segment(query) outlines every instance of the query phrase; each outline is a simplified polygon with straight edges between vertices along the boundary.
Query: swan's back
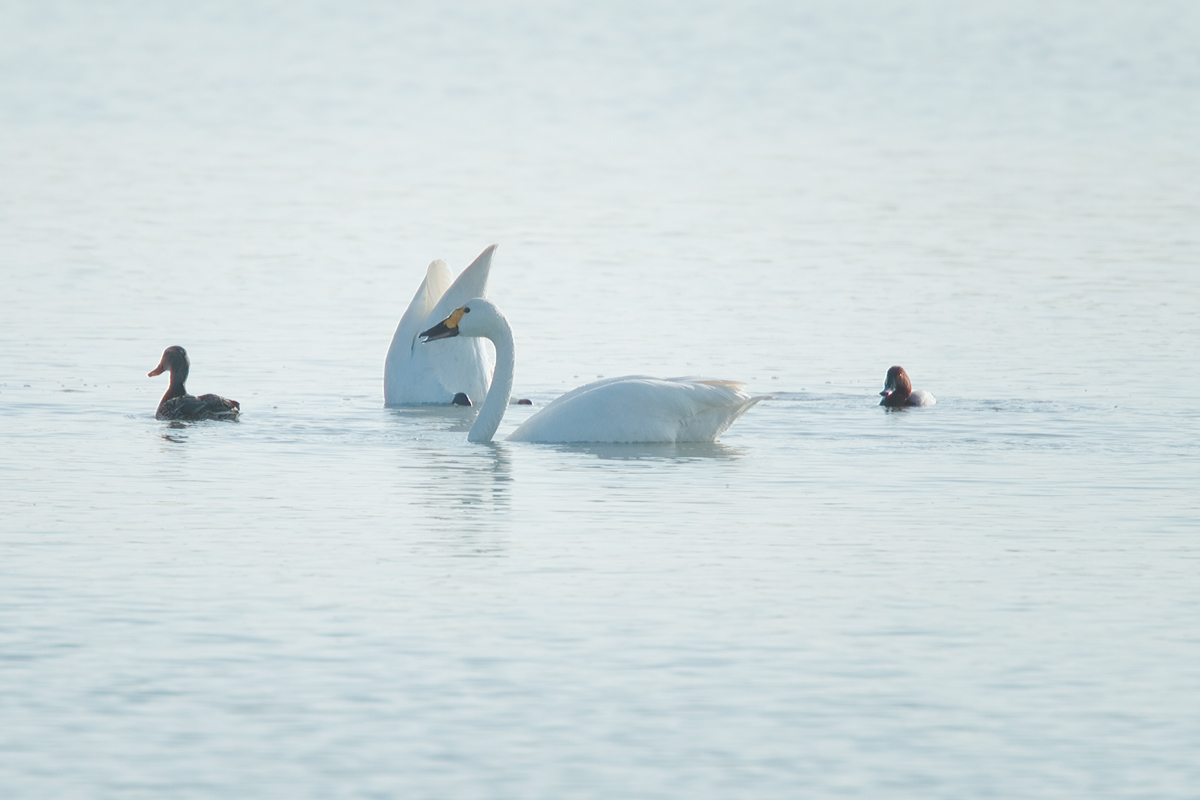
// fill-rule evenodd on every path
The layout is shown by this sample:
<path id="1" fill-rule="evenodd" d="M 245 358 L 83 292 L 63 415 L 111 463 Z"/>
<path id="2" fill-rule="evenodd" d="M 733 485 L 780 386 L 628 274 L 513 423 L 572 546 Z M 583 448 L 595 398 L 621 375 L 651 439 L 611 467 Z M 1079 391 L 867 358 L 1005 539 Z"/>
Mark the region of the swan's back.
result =
<path id="1" fill-rule="evenodd" d="M 713 441 L 761 398 L 751 397 L 740 383 L 694 378 L 661 379 L 645 376 L 625 376 L 590 383 L 562 395 L 517 428 L 507 439 L 513 441 L 577 443 L 685 442 Z"/>
<path id="2" fill-rule="evenodd" d="M 485 296 L 494 247 L 489 246 L 455 281 L 445 261 L 437 260 L 428 265 L 427 274 L 397 326 L 385 363 L 384 387 L 385 405 L 449 404 L 460 391 L 477 403 L 486 394 L 494 364 L 494 355 L 482 339 L 463 338 L 436 342 L 428 346 L 419 344 L 419 333 L 446 316 L 454 309 L 473 298 Z"/>

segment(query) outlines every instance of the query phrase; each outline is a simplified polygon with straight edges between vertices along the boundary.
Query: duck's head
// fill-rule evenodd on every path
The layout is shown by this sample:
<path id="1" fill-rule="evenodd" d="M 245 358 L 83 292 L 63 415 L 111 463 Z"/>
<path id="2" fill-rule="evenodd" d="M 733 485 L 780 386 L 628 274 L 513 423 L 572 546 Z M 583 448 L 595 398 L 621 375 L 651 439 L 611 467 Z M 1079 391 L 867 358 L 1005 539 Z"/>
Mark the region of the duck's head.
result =
<path id="1" fill-rule="evenodd" d="M 452 312 L 446 319 L 420 334 L 425 343 L 457 336 L 474 337 L 485 337 L 503 327 L 503 316 L 493 304 L 481 298 L 470 301 Z"/>
<path id="2" fill-rule="evenodd" d="M 190 367 L 190 361 L 184 348 L 180 346 L 172 346 L 165 349 L 158 366 L 148 373 L 149 377 L 157 376 L 165 371 L 170 371 L 173 382 L 183 382 L 187 377 Z"/>
<path id="3" fill-rule="evenodd" d="M 901 396 L 906 397 L 911 394 L 912 390 L 911 382 L 904 369 L 899 366 L 893 366 L 888 371 L 886 377 L 884 390 L 879 394 L 886 399 L 894 393 L 898 393 Z"/>

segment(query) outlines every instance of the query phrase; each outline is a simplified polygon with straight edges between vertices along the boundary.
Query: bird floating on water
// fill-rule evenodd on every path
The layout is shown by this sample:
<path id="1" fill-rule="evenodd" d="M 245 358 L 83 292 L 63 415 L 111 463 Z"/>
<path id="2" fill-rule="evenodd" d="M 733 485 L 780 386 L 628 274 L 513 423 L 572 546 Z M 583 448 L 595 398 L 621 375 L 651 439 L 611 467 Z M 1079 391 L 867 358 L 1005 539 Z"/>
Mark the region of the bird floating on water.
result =
<path id="1" fill-rule="evenodd" d="M 762 397 L 751 397 L 738 382 L 692 378 L 663 379 L 635 375 L 594 381 L 562 395 L 522 423 L 506 440 L 548 443 L 607 443 L 696 442 L 713 441 Z M 453 311 L 444 320 L 419 334 L 428 343 L 455 337 L 486 338 L 496 346 L 496 366 L 491 385 L 468 436 L 470 442 L 491 442 L 510 402 L 515 366 L 514 342 L 511 327 L 496 305 L 477 297 Z"/>
<path id="2" fill-rule="evenodd" d="M 931 406 L 936 403 L 936 399 L 931 393 L 921 390 L 913 390 L 909 377 L 903 368 L 899 366 L 892 366 L 886 376 L 884 390 L 880 392 L 882 399 L 880 405 L 890 408 Z"/>
<path id="3" fill-rule="evenodd" d="M 169 370 L 171 375 L 170 386 L 160 401 L 156 413 L 157 419 L 194 421 L 210 419 L 236 419 L 240 413 L 240 403 L 211 393 L 196 397 L 186 393 L 185 384 L 190 368 L 190 361 L 184 347 L 172 346 L 165 349 L 158 366 L 147 374 L 151 378 Z"/>
<path id="4" fill-rule="evenodd" d="M 431 347 L 418 347 L 420 331 L 430 327 L 473 298 L 485 296 L 492 259 L 497 245 L 490 245 L 452 283 L 450 270 L 445 261 L 436 260 L 430 264 L 425 277 L 398 324 L 385 361 L 384 382 L 385 406 L 432 404 L 470 405 L 484 396 L 489 386 L 494 360 L 485 343 L 478 339 L 463 339 L 447 342 Z"/>

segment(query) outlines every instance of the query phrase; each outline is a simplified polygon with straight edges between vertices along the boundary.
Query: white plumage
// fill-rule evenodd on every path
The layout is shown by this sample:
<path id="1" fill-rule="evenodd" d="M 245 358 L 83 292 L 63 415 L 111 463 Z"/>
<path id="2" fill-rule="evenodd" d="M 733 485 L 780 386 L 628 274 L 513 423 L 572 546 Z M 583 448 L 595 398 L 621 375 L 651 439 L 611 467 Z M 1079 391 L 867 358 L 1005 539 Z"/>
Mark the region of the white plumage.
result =
<path id="1" fill-rule="evenodd" d="M 449 340 L 425 346 L 419 344 L 419 332 L 448 316 L 450 312 L 473 298 L 485 296 L 492 258 L 497 245 L 491 245 L 451 283 L 451 271 L 445 261 L 436 260 L 429 265 L 427 274 L 398 324 L 385 361 L 384 396 L 386 406 L 429 404 L 450 404 L 457 393 L 464 393 L 477 404 L 487 392 L 494 363 L 493 355 L 483 340 L 466 338 Z"/>
<path id="2" fill-rule="evenodd" d="M 507 438 L 511 441 L 550 443 L 712 442 L 762 397 L 751 397 L 740 383 L 696 378 L 662 379 L 635 375 L 597 381 L 567 392 L 524 422 Z M 510 401 L 515 365 L 515 354 L 511 328 L 499 310 L 487 300 L 474 298 L 452 313 L 447 319 L 420 334 L 432 342 L 453 337 L 488 338 L 496 347 L 496 367 L 491 387 L 468 436 L 469 442 L 491 442 Z"/>
<path id="3" fill-rule="evenodd" d="M 914 390 L 910 397 L 909 405 L 921 407 L 928 407 L 936 404 L 936 397 L 929 392 L 924 390 Z"/>
<path id="4" fill-rule="evenodd" d="M 740 383 L 692 378 L 659 378 L 631 375 L 588 383 L 561 396 L 524 422 L 507 439 L 511 441 L 547 442 L 688 442 L 713 441 L 760 398 L 752 398 Z"/>

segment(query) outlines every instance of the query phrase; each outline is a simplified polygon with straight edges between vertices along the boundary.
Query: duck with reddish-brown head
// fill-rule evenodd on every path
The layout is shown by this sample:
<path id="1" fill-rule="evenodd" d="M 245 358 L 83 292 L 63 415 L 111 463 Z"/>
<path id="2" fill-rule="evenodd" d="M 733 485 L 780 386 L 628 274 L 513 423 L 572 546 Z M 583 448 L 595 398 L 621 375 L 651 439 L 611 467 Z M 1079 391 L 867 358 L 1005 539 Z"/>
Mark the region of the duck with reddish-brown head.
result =
<path id="1" fill-rule="evenodd" d="M 190 361 L 183 347 L 171 346 L 166 349 L 158 366 L 147 374 L 150 378 L 169 370 L 171 377 L 170 385 L 159 404 L 156 413 L 156 419 L 194 421 L 212 419 L 236 419 L 240 413 L 240 405 L 237 401 L 224 398 L 214 394 L 195 396 L 187 394 L 185 384 L 190 368 Z"/>
<path id="2" fill-rule="evenodd" d="M 879 405 L 890 408 L 933 406 L 936 402 L 936 398 L 930 393 L 922 390 L 913 390 L 909 377 L 903 368 L 899 366 L 894 366 L 889 369 L 886 377 L 884 390 L 879 394 L 883 397 Z"/>

